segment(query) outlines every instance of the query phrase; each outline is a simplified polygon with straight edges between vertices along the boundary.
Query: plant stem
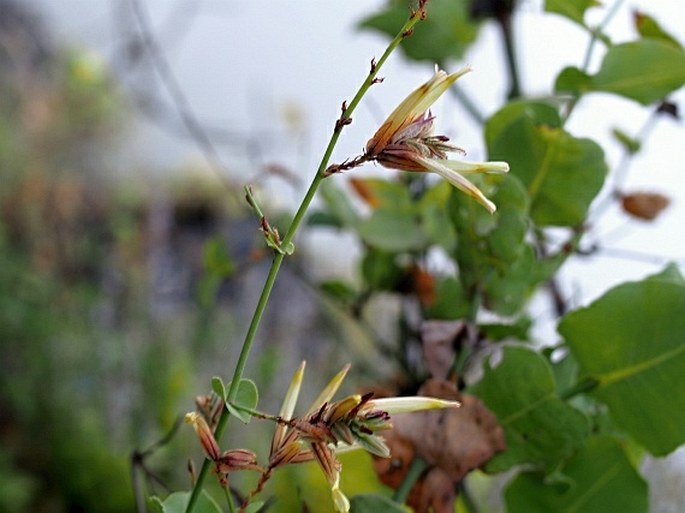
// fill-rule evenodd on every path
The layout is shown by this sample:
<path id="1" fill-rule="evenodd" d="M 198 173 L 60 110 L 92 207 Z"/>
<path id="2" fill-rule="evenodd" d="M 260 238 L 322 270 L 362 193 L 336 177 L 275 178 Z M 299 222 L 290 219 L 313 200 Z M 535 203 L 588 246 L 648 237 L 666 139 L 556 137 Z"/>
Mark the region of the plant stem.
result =
<path id="1" fill-rule="evenodd" d="M 594 48 L 600 34 L 602 34 L 605 28 L 618 11 L 624 2 L 624 0 L 616 0 L 603 19 L 600 23 L 598 27 L 591 31 L 591 38 L 586 51 L 582 67 L 582 72 L 587 72 L 589 68 Z M 577 104 L 580 98 L 580 94 L 575 94 L 570 102 L 565 115 L 562 121 L 562 127 L 566 123 Z"/>
<path id="2" fill-rule="evenodd" d="M 336 125 L 315 175 L 301 203 L 281 244 L 285 249 L 291 243 L 317 190 L 325 176 L 325 171 L 343 128 L 351 120 L 350 116 L 368 90 L 374 83 L 378 71 L 402 40 L 410 34 L 413 26 L 425 16 L 423 9 L 419 7 L 411 16 L 388 46 L 378 62 L 373 62 L 369 74 L 349 104 L 343 108 L 342 114 Z M 285 254 L 276 252 L 273 260 L 245 338 L 234 372 L 230 387 L 227 393 L 226 401 L 230 403 L 235 401 L 237 395 L 239 384 L 242 378 L 256 333 L 260 323 Z M 186 513 L 191 513 L 202 490 L 208 473 L 211 467 L 211 461 L 206 458 L 199 473 L 186 508 Z M 224 408 L 222 412 L 215 431 L 215 437 L 219 440 L 229 420 L 228 410 Z"/>
<path id="3" fill-rule="evenodd" d="M 577 383 L 568 389 L 564 391 L 559 394 L 562 400 L 567 400 L 579 394 L 588 392 L 596 388 L 599 384 L 598 380 L 591 378 L 587 378 Z"/>
<path id="4" fill-rule="evenodd" d="M 393 500 L 398 503 L 404 503 L 406 500 L 411 490 L 419 478 L 428 467 L 428 463 L 423 459 L 417 456 L 412 462 L 408 471 L 399 487 L 395 491 L 393 495 Z"/>

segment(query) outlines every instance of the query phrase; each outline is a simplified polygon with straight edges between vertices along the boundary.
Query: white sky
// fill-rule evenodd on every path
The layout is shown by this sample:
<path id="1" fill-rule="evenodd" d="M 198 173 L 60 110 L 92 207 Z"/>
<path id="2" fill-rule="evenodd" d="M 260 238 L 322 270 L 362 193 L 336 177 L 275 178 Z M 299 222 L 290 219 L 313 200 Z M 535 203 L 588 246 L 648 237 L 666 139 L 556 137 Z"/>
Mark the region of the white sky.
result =
<path id="1" fill-rule="evenodd" d="M 148 10 L 180 84 L 200 121 L 245 131 L 271 130 L 275 136 L 263 141 L 262 161 L 286 164 L 308 183 L 327 141 L 342 100 L 351 98 L 366 74 L 371 57 L 379 57 L 388 41 L 375 33 L 356 31 L 356 22 L 385 4 L 384 0 L 362 1 L 336 0 L 268 1 L 204 0 L 146 0 Z M 626 217 L 614 210 L 601 222 L 602 233 L 624 226 L 624 236 L 609 244 L 613 247 L 678 259 L 682 263 L 685 256 L 685 240 L 680 222 L 685 211 L 685 130 L 682 123 L 663 119 L 630 169 L 627 190 L 653 190 L 670 196 L 674 203 L 655 224 L 632 223 L 625 227 Z M 582 64 L 588 38 L 580 28 L 557 16 L 542 14 L 540 1 L 524 0 L 514 26 L 519 45 L 518 55 L 524 91 L 531 94 L 546 94 L 561 67 Z M 113 17 L 128 0 L 26 0 L 47 18 L 56 40 L 74 46 L 93 48 L 107 62 L 115 62 L 120 26 Z M 409 64 L 396 53 L 381 72 L 386 82 L 374 87 L 343 136 L 332 160 L 338 161 L 358 153 L 379 122 L 410 91 L 429 77 L 433 71 L 428 64 Z M 608 134 L 615 125 L 633 135 L 649 112 L 631 101 L 605 95 L 593 95 L 580 104 L 567 128 L 575 135 L 594 138 L 605 148 L 610 168 L 617 163 L 620 153 Z M 487 114 L 501 104 L 506 85 L 498 31 L 492 25 L 486 26 L 466 59 L 476 70 L 459 82 Z M 126 149 L 126 165 L 135 168 L 157 168 L 162 174 L 188 163 L 206 165 L 195 145 L 144 123 L 131 136 Z M 622 259 L 599 257 L 572 262 L 566 270 L 567 292 L 580 302 L 586 302 L 617 283 L 658 271 L 663 265 Z M 637 7 L 655 17 L 684 44 L 685 40 L 681 0 L 641 1 L 627 1 L 607 29 L 616 42 L 635 38 L 629 13 Z M 438 125 L 475 160 L 484 157 L 480 129 L 474 127 L 460 106 L 448 98 L 437 106 Z M 242 152 L 222 147 L 222 158 L 227 167 L 246 177 L 254 163 Z M 300 137 L 285 136 L 283 110 L 294 106 L 305 122 Z M 159 85 L 148 67 L 146 73 L 135 72 L 126 80 L 155 94 Z M 597 23 L 605 11 L 597 8 L 589 12 L 589 21 Z M 288 191 L 285 203 L 298 201 L 303 191 Z M 672 98 L 685 106 L 683 89 Z M 453 62 L 450 71 L 465 63 Z"/>

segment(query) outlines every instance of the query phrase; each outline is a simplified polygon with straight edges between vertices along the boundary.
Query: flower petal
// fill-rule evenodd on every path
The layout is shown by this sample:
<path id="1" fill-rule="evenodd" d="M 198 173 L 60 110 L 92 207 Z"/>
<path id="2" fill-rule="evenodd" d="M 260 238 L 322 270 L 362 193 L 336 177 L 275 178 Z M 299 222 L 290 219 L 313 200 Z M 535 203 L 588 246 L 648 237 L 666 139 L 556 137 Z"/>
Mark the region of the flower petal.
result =
<path id="1" fill-rule="evenodd" d="M 328 403 L 338 390 L 351 366 L 350 364 L 346 364 L 326 386 L 312 404 L 307 413 L 309 414 L 321 407 L 324 403 Z"/>
<path id="2" fill-rule="evenodd" d="M 417 162 L 423 165 L 426 170 L 437 173 L 463 192 L 472 197 L 481 204 L 491 213 L 496 212 L 496 205 L 485 197 L 481 191 L 473 184 L 465 178 L 458 172 L 444 165 L 442 160 L 432 159 L 418 156 L 412 158 Z"/>
<path id="3" fill-rule="evenodd" d="M 406 397 L 396 397 L 373 399 L 369 400 L 367 404 L 368 408 L 376 410 L 381 410 L 391 414 L 406 413 L 425 410 L 449 408 L 456 408 L 461 406 L 461 402 L 444 400 L 430 397 L 416 396 L 410 396 Z"/>
<path id="4" fill-rule="evenodd" d="M 286 420 L 291 420 L 297 402 L 301 386 L 303 379 L 306 362 L 302 361 L 292 378 L 279 413 L 280 417 Z M 272 456 L 278 451 L 286 433 L 287 426 L 279 423 L 276 426 L 272 440 L 270 453 Z"/>
<path id="5" fill-rule="evenodd" d="M 501 174 L 509 172 L 509 163 L 500 161 L 482 162 L 468 162 L 456 160 L 442 160 L 441 164 L 463 175 L 484 173 L 489 174 Z"/>
<path id="6" fill-rule="evenodd" d="M 396 133 L 423 115 L 434 102 L 461 76 L 472 70 L 467 66 L 455 72 L 450 74 L 438 69 L 431 79 L 409 94 L 395 109 L 388 117 L 371 139 L 367 143 L 365 152 L 369 155 L 374 156 L 380 153 Z"/>

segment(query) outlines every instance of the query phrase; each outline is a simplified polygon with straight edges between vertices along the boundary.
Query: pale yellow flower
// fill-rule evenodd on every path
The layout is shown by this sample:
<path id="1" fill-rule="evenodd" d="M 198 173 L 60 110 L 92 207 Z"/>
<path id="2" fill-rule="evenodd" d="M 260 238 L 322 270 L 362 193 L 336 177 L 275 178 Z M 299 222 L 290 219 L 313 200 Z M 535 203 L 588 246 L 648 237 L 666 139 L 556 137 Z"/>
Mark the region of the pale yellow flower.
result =
<path id="1" fill-rule="evenodd" d="M 483 205 L 492 213 L 497 209 L 493 202 L 487 199 L 479 189 L 463 176 L 478 173 L 505 173 L 509 171 L 509 165 L 505 162 L 481 162 L 471 163 L 448 159 L 447 152 L 465 153 L 462 149 L 448 143 L 449 138 L 443 135 L 434 135 L 433 130 L 434 117 L 427 109 L 461 76 L 471 71 L 471 67 L 465 67 L 451 74 L 436 69 L 434 76 L 427 82 L 414 91 L 402 101 L 367 143 L 365 150 L 365 158 L 377 162 L 385 167 L 416 172 L 433 172 L 439 175 Z"/>

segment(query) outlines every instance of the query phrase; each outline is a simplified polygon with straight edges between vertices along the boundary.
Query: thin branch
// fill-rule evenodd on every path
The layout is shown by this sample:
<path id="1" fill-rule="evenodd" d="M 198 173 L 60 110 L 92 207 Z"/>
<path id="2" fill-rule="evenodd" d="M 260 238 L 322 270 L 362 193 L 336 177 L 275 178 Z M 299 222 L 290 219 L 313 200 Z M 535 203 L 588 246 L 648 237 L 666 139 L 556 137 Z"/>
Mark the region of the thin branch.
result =
<path id="1" fill-rule="evenodd" d="M 149 16 L 141 0 L 129 0 L 131 8 L 139 28 L 143 43 L 157 73 L 173 101 L 181 120 L 205 158 L 229 190 L 235 189 L 227 175 L 225 167 L 220 156 L 213 143 L 197 119 L 183 90 L 163 52 L 159 46 L 153 33 Z"/>

